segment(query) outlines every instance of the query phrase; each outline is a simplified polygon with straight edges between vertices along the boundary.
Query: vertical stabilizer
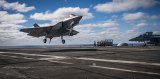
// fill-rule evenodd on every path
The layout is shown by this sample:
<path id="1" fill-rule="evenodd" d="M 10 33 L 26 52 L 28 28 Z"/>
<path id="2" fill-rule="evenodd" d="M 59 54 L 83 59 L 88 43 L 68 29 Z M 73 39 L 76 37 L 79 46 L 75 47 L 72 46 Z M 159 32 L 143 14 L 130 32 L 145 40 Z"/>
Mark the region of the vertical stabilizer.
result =
<path id="1" fill-rule="evenodd" d="M 39 25 L 35 23 L 33 26 L 36 27 L 41 27 Z"/>

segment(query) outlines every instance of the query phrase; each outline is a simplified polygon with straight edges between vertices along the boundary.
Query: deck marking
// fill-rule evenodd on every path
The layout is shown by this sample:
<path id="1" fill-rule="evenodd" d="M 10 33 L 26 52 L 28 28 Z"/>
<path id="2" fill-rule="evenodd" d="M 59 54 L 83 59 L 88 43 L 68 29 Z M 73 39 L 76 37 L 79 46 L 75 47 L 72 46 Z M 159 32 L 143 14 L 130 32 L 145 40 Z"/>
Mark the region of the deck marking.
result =
<path id="1" fill-rule="evenodd" d="M 139 71 L 132 70 L 124 69 L 117 68 L 109 67 L 100 66 L 96 66 L 90 65 L 90 67 L 99 68 L 113 70 L 121 71 L 133 73 L 138 73 L 150 75 L 156 75 L 160 76 L 160 73 L 151 72 Z"/>
<path id="2" fill-rule="evenodd" d="M 102 59 L 92 58 L 78 57 L 74 57 L 73 59 L 84 60 L 94 61 L 105 62 L 117 63 L 130 64 L 134 64 L 145 65 L 156 66 L 160 66 L 160 63 L 156 63 L 146 62 L 134 61 L 120 60 L 106 59 Z M 44 57 L 44 61 L 45 60 L 49 60 L 52 59 L 53 60 L 54 59 L 59 60 L 68 59 L 72 59 L 71 57 L 65 56 L 60 56 L 50 55 L 36 54 L 23 53 L 19 53 L 5 52 L 0 52 L 0 54 L 6 53 L 13 54 L 17 55 L 16 54 L 18 55 L 31 56 L 39 56 Z M 15 56 L 10 56 L 13 57 Z M 43 59 L 43 58 L 39 58 L 42 59 Z M 31 57 L 30 59 L 32 59 Z"/>
<path id="3" fill-rule="evenodd" d="M 41 56 L 46 58 L 39 58 L 35 60 L 44 60 L 49 62 L 53 62 L 65 64 L 74 64 L 69 62 L 55 61 L 54 59 L 58 60 L 67 59 L 67 57 L 63 56 L 57 56 L 49 55 L 35 54 L 21 53 L 16 53 L 4 52 L 0 52 L 0 54 L 5 53 L 7 53 L 17 55 L 31 56 Z M 3 56 L 7 56 L 15 58 L 19 58 L 30 59 L 35 59 L 33 58 L 23 57 L 13 56 L 5 55 L 1 55 Z"/>
<path id="4" fill-rule="evenodd" d="M 51 60 L 47 60 L 47 61 L 52 62 L 65 64 L 72 64 L 74 63 L 64 62 Z"/>
<path id="5" fill-rule="evenodd" d="M 130 64 L 134 64 L 145 65 L 158 66 L 160 66 L 160 63 L 152 63 L 146 62 L 134 61 L 120 60 L 116 60 L 106 59 L 102 59 L 90 58 L 86 58 L 80 57 L 82 58 L 77 58 L 75 59 L 86 60 L 96 61 L 105 62 L 118 63 Z"/>
<path id="6" fill-rule="evenodd" d="M 58 59 L 67 59 L 67 57 L 65 56 L 60 56 L 48 55 L 39 54 L 35 54 L 23 53 L 18 53 L 6 52 L 0 52 L 0 54 L 3 53 L 1 54 L 6 53 L 19 55 L 30 56 L 38 56 L 51 58 Z"/>

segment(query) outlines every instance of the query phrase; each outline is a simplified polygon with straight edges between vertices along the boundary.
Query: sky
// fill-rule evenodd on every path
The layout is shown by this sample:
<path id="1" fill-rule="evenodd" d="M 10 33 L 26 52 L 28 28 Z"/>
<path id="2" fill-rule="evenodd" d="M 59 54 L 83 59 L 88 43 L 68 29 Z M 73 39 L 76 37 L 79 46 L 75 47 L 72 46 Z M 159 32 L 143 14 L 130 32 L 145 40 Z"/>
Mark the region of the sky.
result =
<path id="1" fill-rule="evenodd" d="M 75 26 L 74 30 L 81 32 L 76 35 L 71 37 L 72 36 L 65 36 L 64 39 L 66 40 L 66 44 L 91 44 L 95 41 L 98 41 L 106 39 L 113 39 L 114 43 L 130 43 L 132 42 L 128 41 L 130 39 L 144 33 L 148 31 L 152 31 L 155 34 L 160 34 L 160 0 L 0 0 L 0 46 L 28 45 L 49 45 L 48 43 L 46 44 L 43 43 L 44 36 L 39 38 L 29 36 L 25 33 L 19 31 L 20 29 L 25 28 L 29 28 L 33 27 L 33 24 L 36 23 L 40 25 L 41 27 L 51 25 L 53 25 L 59 22 L 68 17 L 69 14 L 82 15 L 83 15 L 83 17 L 79 25 Z M 50 45 L 61 45 L 61 39 L 58 37 L 52 39 L 52 41 Z"/>

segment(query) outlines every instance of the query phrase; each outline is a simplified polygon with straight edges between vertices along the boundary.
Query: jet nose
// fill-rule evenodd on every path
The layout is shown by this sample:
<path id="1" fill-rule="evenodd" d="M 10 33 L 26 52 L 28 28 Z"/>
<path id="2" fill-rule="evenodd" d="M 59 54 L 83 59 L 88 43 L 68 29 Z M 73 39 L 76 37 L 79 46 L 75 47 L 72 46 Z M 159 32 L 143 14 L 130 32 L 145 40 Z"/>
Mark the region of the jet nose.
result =
<path id="1" fill-rule="evenodd" d="M 78 21 L 80 21 L 81 20 L 83 16 L 78 16 Z"/>
<path id="2" fill-rule="evenodd" d="M 81 20 L 83 16 L 79 16 L 80 20 Z"/>

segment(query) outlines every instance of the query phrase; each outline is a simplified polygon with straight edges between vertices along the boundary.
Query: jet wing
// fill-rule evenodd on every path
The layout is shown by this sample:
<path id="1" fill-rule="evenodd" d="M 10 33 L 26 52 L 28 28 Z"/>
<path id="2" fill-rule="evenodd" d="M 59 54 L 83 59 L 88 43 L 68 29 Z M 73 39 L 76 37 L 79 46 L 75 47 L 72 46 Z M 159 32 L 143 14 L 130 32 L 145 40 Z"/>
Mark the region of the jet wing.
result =
<path id="1" fill-rule="evenodd" d="M 38 37 L 45 36 L 46 32 L 44 29 L 47 29 L 49 27 L 41 27 L 37 28 L 29 28 L 21 29 L 20 31 L 27 33 L 29 33 L 27 34 L 31 36 Z"/>
<path id="2" fill-rule="evenodd" d="M 26 28 L 19 30 L 26 33 L 28 33 L 28 35 L 36 37 L 39 37 L 44 36 L 52 30 L 52 31 L 56 31 L 60 29 L 61 27 L 62 22 L 61 22 L 57 23 L 57 24 L 53 26 L 43 27 L 30 28 Z"/>

